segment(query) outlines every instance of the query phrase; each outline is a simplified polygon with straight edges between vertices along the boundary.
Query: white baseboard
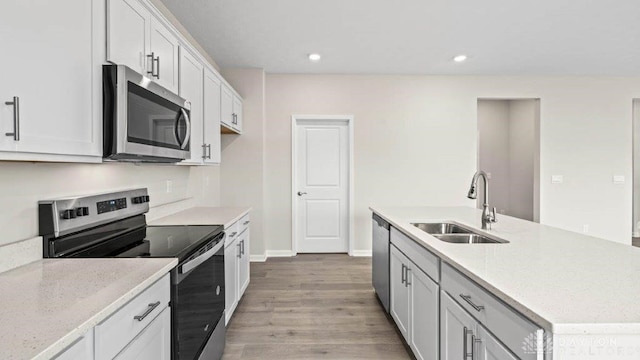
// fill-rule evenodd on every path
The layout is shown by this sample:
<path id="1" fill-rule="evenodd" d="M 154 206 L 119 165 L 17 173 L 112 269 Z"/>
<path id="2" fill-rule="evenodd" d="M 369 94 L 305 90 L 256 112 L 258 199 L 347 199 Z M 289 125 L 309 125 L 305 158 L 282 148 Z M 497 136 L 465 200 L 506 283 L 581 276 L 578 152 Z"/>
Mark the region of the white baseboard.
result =
<path id="1" fill-rule="evenodd" d="M 250 255 L 250 262 L 264 262 L 268 259 L 267 258 L 266 254 L 261 254 L 259 255 Z"/>
<path id="2" fill-rule="evenodd" d="M 371 257 L 372 255 L 372 250 L 353 250 L 351 256 L 356 257 Z"/>
<path id="3" fill-rule="evenodd" d="M 267 250 L 266 252 L 266 256 L 267 258 L 274 257 L 290 257 L 294 256 L 294 253 L 290 250 Z"/>

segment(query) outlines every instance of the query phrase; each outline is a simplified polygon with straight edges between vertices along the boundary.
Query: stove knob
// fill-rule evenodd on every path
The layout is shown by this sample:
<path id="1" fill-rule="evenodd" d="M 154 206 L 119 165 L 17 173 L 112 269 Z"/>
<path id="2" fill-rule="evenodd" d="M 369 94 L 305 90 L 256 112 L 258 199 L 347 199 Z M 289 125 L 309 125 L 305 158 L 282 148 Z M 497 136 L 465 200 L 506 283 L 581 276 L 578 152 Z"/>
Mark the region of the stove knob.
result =
<path id="1" fill-rule="evenodd" d="M 144 198 L 144 202 L 148 202 L 147 203 L 151 200 L 150 199 L 149 195 L 145 195 Z"/>
<path id="2" fill-rule="evenodd" d="M 86 216 L 89 215 L 89 207 L 82 207 L 80 208 L 82 212 L 82 216 Z"/>
<path id="3" fill-rule="evenodd" d="M 80 207 L 75 209 L 76 215 L 78 217 L 84 216 L 83 215 L 82 208 Z"/>
<path id="4" fill-rule="evenodd" d="M 143 202 L 143 198 L 141 197 L 132 197 L 132 199 L 131 199 L 133 204 L 139 204 Z"/>
<path id="5" fill-rule="evenodd" d="M 61 212 L 61 218 L 64 219 L 72 219 L 76 218 L 76 213 L 75 209 L 69 209 Z"/>

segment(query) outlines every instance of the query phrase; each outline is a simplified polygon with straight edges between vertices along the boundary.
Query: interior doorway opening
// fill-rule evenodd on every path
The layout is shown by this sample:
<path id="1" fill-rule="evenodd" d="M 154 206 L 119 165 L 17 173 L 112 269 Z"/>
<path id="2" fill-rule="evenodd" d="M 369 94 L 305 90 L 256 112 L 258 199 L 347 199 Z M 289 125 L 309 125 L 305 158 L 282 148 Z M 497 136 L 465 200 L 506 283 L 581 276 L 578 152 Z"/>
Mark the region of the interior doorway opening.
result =
<path id="1" fill-rule="evenodd" d="M 540 222 L 540 105 L 540 99 L 478 99 L 477 105 L 478 125 L 478 169 L 485 171 L 489 178 L 489 205 L 495 207 L 498 213 L 536 222 Z M 482 202 L 484 198 L 483 187 L 479 187 L 477 207 L 482 209 Z"/>

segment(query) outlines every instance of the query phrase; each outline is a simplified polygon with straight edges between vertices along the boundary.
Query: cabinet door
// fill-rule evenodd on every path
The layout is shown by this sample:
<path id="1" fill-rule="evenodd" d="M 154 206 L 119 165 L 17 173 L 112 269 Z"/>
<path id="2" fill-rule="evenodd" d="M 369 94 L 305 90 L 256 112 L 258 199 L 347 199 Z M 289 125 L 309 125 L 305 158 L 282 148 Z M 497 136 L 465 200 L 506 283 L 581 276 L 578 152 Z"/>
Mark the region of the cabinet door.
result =
<path id="1" fill-rule="evenodd" d="M 207 156 L 204 163 L 219 164 L 221 161 L 221 142 L 220 129 L 221 107 L 221 80 L 210 70 L 205 68 L 204 85 L 204 142 L 207 147 Z"/>
<path id="2" fill-rule="evenodd" d="M 405 267 L 408 260 L 398 249 L 391 245 L 390 258 L 390 281 L 391 301 L 390 312 L 392 317 L 395 321 L 399 330 L 406 339 L 408 339 L 409 325 L 409 292 L 405 280 Z"/>
<path id="3" fill-rule="evenodd" d="M 234 122 L 233 127 L 237 132 L 241 133 L 242 131 L 243 119 L 243 111 L 242 100 L 234 95 L 233 100 L 233 113 L 235 116 L 235 124 Z"/>
<path id="4" fill-rule="evenodd" d="M 238 260 L 239 253 L 238 240 L 237 239 L 230 244 L 226 245 L 224 258 L 225 262 L 225 325 L 228 323 L 238 303 Z"/>
<path id="5" fill-rule="evenodd" d="M 90 360 L 94 358 L 93 328 L 84 335 L 73 344 L 52 359 L 56 360 Z"/>
<path id="6" fill-rule="evenodd" d="M 170 308 L 167 307 L 141 333 L 129 343 L 125 349 L 113 359 L 120 360 L 169 360 L 171 357 L 171 323 Z"/>
<path id="7" fill-rule="evenodd" d="M 223 83 L 221 87 L 221 123 L 225 125 L 229 128 L 233 128 L 233 94 L 227 85 Z"/>
<path id="8" fill-rule="evenodd" d="M 243 232 L 239 238 L 240 242 L 240 249 L 239 272 L 239 292 L 238 299 L 242 299 L 241 298 L 249 284 L 250 278 L 250 251 L 249 244 L 250 232 L 248 229 Z"/>
<path id="9" fill-rule="evenodd" d="M 150 54 L 150 30 L 151 14 L 145 7 L 136 0 L 108 0 L 107 5 L 107 61 L 121 65 L 125 65 L 144 75 L 145 75 L 151 60 L 146 56 Z"/>
<path id="10" fill-rule="evenodd" d="M 470 358 L 471 350 L 471 338 L 475 331 L 477 322 L 445 292 L 441 290 L 440 295 L 440 360 L 457 360 Z"/>
<path id="11" fill-rule="evenodd" d="M 479 353 L 478 360 L 515 360 L 519 359 L 515 356 L 481 325 L 478 325 L 477 330 L 477 338 L 475 350 Z"/>
<path id="12" fill-rule="evenodd" d="M 177 38 L 161 23 L 157 19 L 152 17 L 150 22 L 151 26 L 150 31 L 150 47 L 153 58 L 153 62 L 146 65 L 151 67 L 147 70 L 153 72 L 147 75 L 153 80 L 175 93 L 178 93 L 179 51 L 179 43 Z"/>
<path id="13" fill-rule="evenodd" d="M 101 82 L 99 62 L 94 56 L 98 43 L 94 41 L 93 34 L 100 34 L 97 22 L 94 22 L 94 7 L 99 10 L 99 1 L 81 0 L 61 1 L 3 1 L 0 13 L 0 29 L 3 51 L 0 62 L 0 150 L 15 152 L 101 156 L 101 141 L 100 136 L 101 120 L 94 116 L 93 106 L 102 106 L 94 103 L 94 83 Z M 18 117 L 14 118 L 14 106 L 4 103 L 13 101 L 13 97 L 18 97 L 19 108 Z M 20 139 L 4 135 L 13 132 L 17 127 Z M 19 126 L 14 126 L 14 119 L 19 119 Z"/>
<path id="14" fill-rule="evenodd" d="M 203 137 L 203 65 L 184 48 L 180 48 L 180 96 L 189 102 L 191 106 L 190 113 L 190 129 L 191 133 L 190 140 L 190 149 L 191 157 L 185 161 L 193 163 L 202 163 L 205 153 Z"/>
<path id="15" fill-rule="evenodd" d="M 410 301 L 409 341 L 408 342 L 414 354 L 418 360 L 436 360 L 438 356 L 439 323 L 438 319 L 439 313 L 439 286 L 413 263 L 410 263 L 408 272 Z"/>

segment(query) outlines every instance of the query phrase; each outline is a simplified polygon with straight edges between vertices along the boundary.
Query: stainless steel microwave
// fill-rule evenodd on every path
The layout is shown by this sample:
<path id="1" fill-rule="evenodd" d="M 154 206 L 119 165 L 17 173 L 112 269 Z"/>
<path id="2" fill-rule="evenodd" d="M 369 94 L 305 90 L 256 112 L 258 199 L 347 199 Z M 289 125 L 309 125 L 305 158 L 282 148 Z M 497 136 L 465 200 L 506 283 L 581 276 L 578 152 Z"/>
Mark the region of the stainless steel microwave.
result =
<path id="1" fill-rule="evenodd" d="M 127 161 L 178 162 L 190 157 L 190 103 L 182 98 L 124 65 L 103 65 L 103 156 L 106 160 Z"/>

